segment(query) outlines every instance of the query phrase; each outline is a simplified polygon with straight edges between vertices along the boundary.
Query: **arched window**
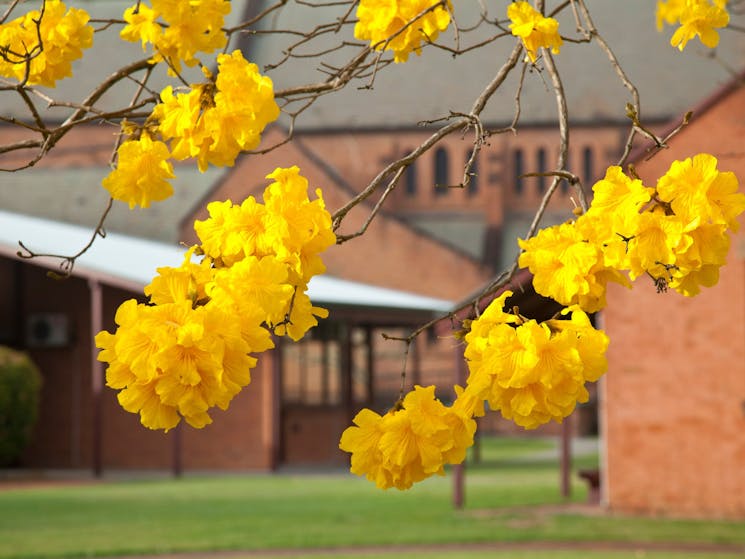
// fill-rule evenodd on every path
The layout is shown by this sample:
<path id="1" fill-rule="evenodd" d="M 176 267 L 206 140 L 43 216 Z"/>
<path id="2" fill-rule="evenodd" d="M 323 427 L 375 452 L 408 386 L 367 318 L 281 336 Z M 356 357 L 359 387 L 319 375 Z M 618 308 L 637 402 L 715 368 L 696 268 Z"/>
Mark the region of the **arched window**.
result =
<path id="1" fill-rule="evenodd" d="M 523 186 L 524 162 L 523 153 L 521 149 L 516 149 L 513 154 L 514 188 L 515 193 L 518 195 L 522 194 L 524 185 Z"/>
<path id="2" fill-rule="evenodd" d="M 537 161 L 538 173 L 547 173 L 547 154 L 545 148 L 542 147 L 537 150 Z M 539 193 L 544 193 L 546 189 L 547 180 L 547 176 L 537 176 L 537 184 Z"/>
<path id="3" fill-rule="evenodd" d="M 560 189 L 562 194 L 567 194 L 569 191 L 570 184 L 568 180 L 562 179 L 560 185 Z M 570 160 L 568 156 L 565 166 L 565 170 L 569 172 L 571 172 L 570 164 Z"/>
<path id="4" fill-rule="evenodd" d="M 416 160 L 408 166 L 404 172 L 404 181 L 405 191 L 407 196 L 412 197 L 416 195 L 417 191 L 417 179 Z"/>
<path id="5" fill-rule="evenodd" d="M 448 154 L 445 148 L 441 147 L 435 151 L 434 162 L 435 194 L 438 195 L 444 195 L 448 193 L 449 177 L 449 169 Z"/>
<path id="6" fill-rule="evenodd" d="M 594 168 L 593 153 L 592 148 L 588 146 L 584 148 L 583 153 L 583 180 L 584 184 L 589 186 L 593 183 L 595 179 L 594 172 Z"/>
<path id="7" fill-rule="evenodd" d="M 468 184 L 467 191 L 469 196 L 475 196 L 478 191 L 479 174 L 478 163 L 478 155 L 477 155 L 470 169 L 470 179 Z M 473 154 L 473 150 L 469 150 L 466 154 L 466 162 L 469 161 Z"/>

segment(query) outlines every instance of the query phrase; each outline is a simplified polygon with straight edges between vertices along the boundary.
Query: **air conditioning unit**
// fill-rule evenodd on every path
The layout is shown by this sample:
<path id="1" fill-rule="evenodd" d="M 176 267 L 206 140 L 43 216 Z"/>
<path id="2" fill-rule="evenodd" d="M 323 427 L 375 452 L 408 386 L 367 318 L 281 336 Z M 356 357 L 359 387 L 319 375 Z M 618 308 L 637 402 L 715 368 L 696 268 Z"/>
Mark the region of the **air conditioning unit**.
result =
<path id="1" fill-rule="evenodd" d="M 67 315 L 60 313 L 39 313 L 30 315 L 29 314 L 26 325 L 26 345 L 30 348 L 55 348 L 64 347 L 68 345 L 70 341 L 70 332 L 69 321 Z"/>

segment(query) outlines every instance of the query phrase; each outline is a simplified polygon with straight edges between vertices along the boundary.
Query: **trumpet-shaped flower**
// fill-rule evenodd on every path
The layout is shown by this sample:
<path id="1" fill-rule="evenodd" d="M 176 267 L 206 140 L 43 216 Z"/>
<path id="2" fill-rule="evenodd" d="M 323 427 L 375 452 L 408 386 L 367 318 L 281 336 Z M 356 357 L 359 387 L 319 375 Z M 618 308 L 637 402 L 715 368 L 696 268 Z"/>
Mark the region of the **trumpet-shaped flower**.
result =
<path id="1" fill-rule="evenodd" d="M 327 312 L 312 305 L 306 293 L 310 270 L 297 271 L 293 254 L 307 251 L 314 256 L 334 241 L 330 219 L 320 198 L 312 202 L 307 199 L 307 182 L 294 169 L 279 170 L 272 174 L 278 184 L 293 183 L 285 189 L 270 185 L 265 194 L 266 200 L 286 196 L 284 203 L 259 204 L 252 198 L 238 207 L 229 202 L 210 204 L 210 219 L 194 225 L 204 244 L 188 249 L 181 267 L 159 267 L 158 274 L 144 290 L 151 300 L 149 305 L 127 300 L 116 312 L 116 333 L 100 332 L 95 338 L 100 349 L 99 360 L 107 362 L 107 384 L 120 391 L 118 397 L 123 408 L 139 415 L 144 426 L 154 429 L 171 429 L 182 419 L 198 429 L 211 422 L 210 412 L 215 406 L 225 410 L 234 396 L 251 381 L 250 370 L 257 363 L 253 354 L 275 347 L 270 332 L 298 340 Z M 294 219 L 292 212 L 285 214 L 286 202 L 306 207 L 314 219 L 280 228 L 286 235 L 268 240 L 264 221 Z M 200 263 L 192 261 L 196 253 L 204 257 Z M 299 227 L 303 230 L 292 233 L 294 227 Z M 327 240 L 319 243 L 318 236 Z"/>
<path id="2" fill-rule="evenodd" d="M 160 141 L 154 141 L 147 132 L 143 132 L 138 140 L 130 140 L 123 142 L 117 151 L 117 166 L 102 182 L 102 186 L 111 193 L 112 198 L 128 203 L 130 209 L 139 206 L 145 208 L 149 206 L 152 201 L 161 201 L 173 195 L 173 189 L 168 180 L 174 178 L 173 168 L 169 160 L 170 154 L 167 145 Z"/>
<path id="3" fill-rule="evenodd" d="M 358 23 L 355 25 L 354 34 L 357 39 L 369 41 L 376 50 L 393 50 L 395 62 L 405 62 L 412 51 L 419 55 L 423 43 L 434 41 L 441 32 L 449 26 L 452 6 L 449 0 L 447 9 L 441 5 L 441 0 L 360 0 L 357 10 Z"/>
<path id="4" fill-rule="evenodd" d="M 745 195 L 739 192 L 739 183 L 733 172 L 720 172 L 717 168 L 718 161 L 713 155 L 703 153 L 681 161 L 674 161 L 667 172 L 657 182 L 657 192 L 661 200 L 669 203 L 674 214 L 687 225 L 697 222 L 723 224 L 736 232 L 739 228 L 737 218 L 745 209 Z"/>
<path id="5" fill-rule="evenodd" d="M 584 384 L 588 381 L 596 381 L 608 367 L 604 356 L 607 345 L 607 336 L 593 328 L 587 316 L 577 305 L 570 309 L 572 320 L 552 320 L 542 323 L 520 319 L 520 323 L 515 327 L 504 322 L 494 325 L 485 331 L 480 323 L 481 317 L 473 321 L 470 332 L 465 336 L 466 347 L 465 354 L 470 373 L 464 390 L 460 390 L 454 407 L 479 415 L 479 401 L 487 400 L 491 408 L 500 411 L 503 416 L 528 429 L 534 428 L 551 420 L 560 422 L 573 411 L 577 403 L 586 401 L 589 396 Z"/>
<path id="6" fill-rule="evenodd" d="M 72 62 L 83 56 L 83 50 L 92 46 L 94 32 L 92 26 L 88 25 L 89 15 L 85 10 L 77 8 L 66 9 L 65 4 L 59 0 L 46 0 L 43 11 L 34 10 L 16 19 L 0 25 L 0 45 L 3 49 L 3 56 L 0 60 L 0 75 L 13 78 L 31 85 L 55 86 L 57 81 L 72 75 Z"/>
<path id="7" fill-rule="evenodd" d="M 112 388 L 120 389 L 119 402 L 128 411 L 140 414 L 142 425 L 152 429 L 169 429 L 175 426 L 182 416 L 191 426 L 202 427 L 211 422 L 208 410 L 215 405 L 224 409 L 235 394 L 250 381 L 249 371 L 257 361 L 248 354 L 253 350 L 239 334 L 238 317 L 221 311 L 218 307 L 209 305 L 193 307 L 191 301 L 187 300 L 150 306 L 139 304 L 131 299 L 118 309 L 116 319 L 118 327 L 116 333 L 101 332 L 96 337 L 97 346 L 104 350 L 99 355 L 99 360 L 108 361 L 107 382 Z"/>
<path id="8" fill-rule="evenodd" d="M 608 281 L 613 281 L 626 286 L 627 280 L 619 271 L 606 265 L 601 246 L 587 240 L 573 223 L 566 223 L 560 225 L 543 229 L 535 236 L 527 240 L 518 239 L 518 243 L 524 251 L 519 258 L 519 266 L 529 268 L 534 277 L 533 284 L 538 293 L 554 299 L 563 305 L 579 304 L 586 312 L 595 312 L 605 306 L 605 294 Z"/>
<path id="9" fill-rule="evenodd" d="M 442 474 L 444 465 L 463 462 L 467 448 L 472 445 L 476 426 L 474 421 L 459 409 L 445 406 L 435 398 L 434 386 L 423 388 L 417 385 L 395 408 L 382 416 L 368 409 L 361 410 L 354 419 L 355 424 L 344 431 L 339 446 L 344 451 L 351 453 L 351 472 L 360 475 L 364 475 L 382 489 L 394 487 L 403 490 L 434 474 Z"/>
<path id="10" fill-rule="evenodd" d="M 676 254 L 675 267 L 671 272 L 670 288 L 684 295 L 690 297 L 697 295 L 700 291 L 700 286 L 713 287 L 719 281 L 719 270 L 725 263 L 730 244 L 730 238 L 726 231 L 726 226 L 719 224 L 704 224 L 686 233 L 691 240 L 684 250 L 679 250 Z"/>
<path id="11" fill-rule="evenodd" d="M 703 44 L 710 48 L 714 48 L 718 45 L 719 37 L 716 29 L 724 27 L 729 24 L 729 15 L 726 9 L 726 0 L 658 0 L 656 14 L 657 26 L 660 31 L 663 27 L 663 22 L 672 25 L 677 23 L 681 26 L 675 31 L 670 41 L 671 45 L 682 51 L 685 47 L 688 41 L 698 36 Z"/>
<path id="12" fill-rule="evenodd" d="M 132 42 L 141 41 L 144 50 L 148 43 L 153 45 L 153 62 L 167 61 L 169 65 L 169 72 L 180 72 L 182 62 L 189 66 L 198 64 L 197 53 L 211 53 L 224 47 L 227 43 L 227 36 L 223 30 L 225 16 L 230 13 L 231 7 L 229 0 L 192 0 L 188 2 L 179 0 L 152 0 L 152 8 L 142 1 L 124 11 L 123 17 L 127 24 L 120 33 L 122 39 Z"/>
<path id="13" fill-rule="evenodd" d="M 162 101 L 153 109 L 153 117 L 158 123 L 158 129 L 166 141 L 170 141 L 172 156 L 178 160 L 195 157 L 201 171 L 205 171 L 210 164 L 218 166 L 232 166 L 239 152 L 256 148 L 260 142 L 261 134 L 267 125 L 279 117 L 279 108 L 275 101 L 271 79 L 260 74 L 257 66 L 245 60 L 239 50 L 229 54 L 221 54 L 217 56 L 218 72 L 214 83 L 193 85 L 188 92 L 176 93 L 170 85 L 164 88 L 160 96 Z"/>
<path id="14" fill-rule="evenodd" d="M 563 41 L 558 31 L 559 23 L 553 18 L 545 17 L 526 1 L 519 1 L 508 4 L 507 15 L 511 22 L 509 27 L 513 35 L 521 39 L 531 62 L 536 62 L 538 48 L 550 48 L 553 54 L 558 54 Z"/>

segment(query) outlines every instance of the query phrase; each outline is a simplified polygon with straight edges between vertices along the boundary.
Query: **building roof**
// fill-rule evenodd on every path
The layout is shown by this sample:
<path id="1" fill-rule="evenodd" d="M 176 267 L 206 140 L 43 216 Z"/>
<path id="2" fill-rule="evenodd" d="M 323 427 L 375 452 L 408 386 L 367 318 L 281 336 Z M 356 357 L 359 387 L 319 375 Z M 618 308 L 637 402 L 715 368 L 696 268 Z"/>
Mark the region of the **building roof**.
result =
<path id="1" fill-rule="evenodd" d="M 5 175 L 0 186 L 0 207 L 5 211 L 64 221 L 92 228 L 98 223 L 109 199 L 109 194 L 100 184 L 110 171 L 110 167 L 92 166 L 86 167 L 46 168 L 39 167 Z M 106 219 L 106 228 L 164 242 L 176 243 L 179 239 L 181 221 L 192 215 L 193 211 L 208 195 L 216 181 L 225 173 L 226 169 L 212 168 L 201 174 L 194 164 L 176 166 L 176 177 L 171 181 L 174 191 L 172 196 L 145 209 L 139 208 L 130 209 L 126 203 L 115 201 Z"/>
<path id="2" fill-rule="evenodd" d="M 136 0 L 96 0 L 74 1 L 65 2 L 67 6 L 85 9 L 95 21 L 93 28 L 102 31 L 94 33 L 93 46 L 85 52 L 83 57 L 73 63 L 73 77 L 59 81 L 54 89 L 35 87 L 58 101 L 64 102 L 79 103 L 106 78 L 121 67 L 147 57 L 140 44 L 120 40 L 118 32 L 122 25 L 105 29 L 102 20 L 121 20 L 125 10 L 135 4 Z M 109 110 L 125 107 L 130 103 L 139 86 L 134 80 L 122 80 L 98 101 L 97 107 Z M 0 115 L 28 119 L 28 111 L 19 96 L 4 92 L 0 97 Z M 168 76 L 161 63 L 155 69 L 148 82 L 149 89 L 157 92 L 167 85 L 176 83 L 175 79 Z M 43 102 L 37 103 L 42 117 L 51 121 L 62 121 L 72 110 L 65 107 L 49 108 Z M 236 25 L 248 0 L 230 0 L 234 8 L 226 18 L 226 26 Z M 182 74 L 186 80 L 196 82 L 204 79 L 199 68 L 184 68 Z M 13 17 L 29 9 L 22 5 L 13 12 Z M 140 72 L 135 78 L 144 76 L 144 72 Z"/>
<path id="3" fill-rule="evenodd" d="M 91 248 L 77 259 L 73 272 L 75 276 L 97 280 L 105 284 L 139 292 L 152 280 L 158 267 L 178 266 L 183 262 L 185 249 L 177 245 L 142 239 L 110 232 L 106 237 L 96 239 Z M 432 313 L 448 312 L 453 307 L 453 302 L 322 275 L 313 278 L 309 285 L 308 294 L 314 304 L 331 308 L 355 308 Z M 20 241 L 34 253 L 67 255 L 77 253 L 91 238 L 93 229 L 0 210 L 0 255 L 16 259 Z M 59 259 L 47 257 L 38 257 L 29 262 L 58 270 Z"/>
<path id="4" fill-rule="evenodd" d="M 450 111 L 469 111 L 473 100 L 493 76 L 514 45 L 513 37 L 505 37 L 491 44 L 454 58 L 446 51 L 427 47 L 423 56 L 412 55 L 408 62 L 382 69 L 376 76 L 372 89 L 359 89 L 370 80 L 353 82 L 342 91 L 326 96 L 303 113 L 295 123 L 297 130 L 412 127 L 423 120 L 447 116 Z M 682 53 L 668 44 L 671 28 L 660 34 L 655 27 L 654 3 L 649 0 L 626 0 L 622 2 L 592 2 L 590 7 L 596 26 L 611 45 L 631 80 L 639 86 L 644 117 L 660 121 L 679 114 L 731 78 L 726 66 L 739 69 L 745 56 L 745 34 L 734 30 L 723 30 L 719 49 L 711 52 L 694 39 Z M 561 72 L 572 119 L 581 122 L 625 121 L 624 107 L 630 96 L 609 65 L 605 54 L 595 45 L 564 43 L 556 61 Z M 71 102 L 78 101 L 114 69 L 145 56 L 139 44 L 123 42 L 113 28 L 95 35 L 93 48 L 73 66 L 75 78 L 61 81 L 53 92 L 55 98 Z M 339 18 L 350 7 L 345 3 L 300 3 L 292 0 L 262 20 L 261 31 L 284 29 L 309 30 Z M 546 76 L 533 71 L 528 73 L 522 96 L 522 124 L 556 122 L 556 104 Z M 264 68 L 277 62 L 297 35 L 262 33 L 233 36 L 248 58 Z M 325 80 L 327 73 L 316 58 L 295 58 L 267 72 L 279 89 Z M 512 121 L 518 71 L 490 103 L 484 115 L 487 121 L 503 123 Z M 98 19 L 120 19 L 125 9 L 133 4 L 133 0 L 91 0 L 77 3 Z M 320 52 L 343 41 L 356 45 L 351 24 L 306 46 L 304 52 Z M 232 0 L 232 11 L 225 24 L 231 26 L 275 0 Z M 134 82 L 121 83 L 101 100 L 101 107 L 125 107 L 138 85 Z M 457 21 L 462 28 L 477 22 L 483 2 L 456 2 Z M 28 116 L 18 96 L 4 94 L 0 100 L 0 114 Z M 323 56 L 331 64 L 347 60 L 358 48 L 353 46 Z M 158 67 L 148 85 L 156 91 L 173 81 Z M 461 46 L 475 43 L 496 28 L 485 29 L 478 33 L 461 33 Z M 564 36 L 576 36 L 570 10 L 565 10 L 567 17 L 560 21 Z M 455 44 L 452 31 L 445 31 L 438 42 L 451 47 Z M 504 19 L 504 2 L 490 9 L 489 16 Z M 198 70 L 184 72 L 187 80 L 202 80 Z M 44 110 L 41 116 L 67 113 L 67 108 Z M 719 61 L 710 59 L 714 51 Z"/>
<path id="5" fill-rule="evenodd" d="M 479 93 L 492 78 L 515 44 L 513 37 L 505 37 L 487 46 L 454 58 L 446 51 L 428 47 L 422 56 L 411 55 L 407 63 L 384 68 L 376 75 L 372 89 L 359 89 L 369 84 L 369 80 L 352 83 L 343 90 L 327 96 L 305 111 L 295 124 L 300 129 L 388 127 L 397 128 L 416 125 L 419 121 L 444 117 L 452 111 L 468 112 Z M 655 3 L 648 0 L 626 0 L 622 2 L 591 2 L 590 7 L 596 28 L 612 47 L 628 76 L 640 89 L 643 117 L 659 121 L 681 113 L 732 77 L 726 65 L 739 69 L 745 54 L 745 34 L 732 30 L 722 30 L 720 47 L 715 51 L 702 47 L 698 40 L 692 41 L 682 53 L 669 45 L 672 27 L 660 33 L 655 29 Z M 597 45 L 577 44 L 566 41 L 555 59 L 562 76 L 571 117 L 576 122 L 626 121 L 624 107 L 631 97 L 608 62 L 607 56 Z M 521 96 L 522 124 L 556 122 L 556 101 L 547 76 L 530 70 Z M 264 21 L 264 28 L 311 30 L 323 21 L 332 21 L 348 10 L 347 4 L 322 8 L 290 2 Z M 277 89 L 321 81 L 326 78 L 326 70 L 310 58 L 298 58 L 269 71 Z M 249 58 L 263 67 L 277 62 L 295 38 L 285 34 L 261 34 L 244 39 L 243 48 Z M 513 118 L 518 68 L 488 105 L 484 120 L 497 123 L 509 123 Z M 453 4 L 459 25 L 464 28 L 476 22 L 484 2 L 458 2 Z M 304 52 L 317 52 L 343 40 L 354 42 L 350 24 L 322 44 L 305 47 Z M 562 33 L 566 36 L 577 36 L 571 10 L 564 10 L 566 16 L 560 20 Z M 484 27 L 484 33 L 460 34 L 461 45 L 475 44 L 496 29 Z M 332 63 L 346 60 L 354 50 L 350 47 L 329 57 Z M 505 20 L 505 2 L 491 8 L 488 15 Z M 453 32 L 445 31 L 437 42 L 454 47 Z M 714 51 L 718 60 L 711 59 Z"/>

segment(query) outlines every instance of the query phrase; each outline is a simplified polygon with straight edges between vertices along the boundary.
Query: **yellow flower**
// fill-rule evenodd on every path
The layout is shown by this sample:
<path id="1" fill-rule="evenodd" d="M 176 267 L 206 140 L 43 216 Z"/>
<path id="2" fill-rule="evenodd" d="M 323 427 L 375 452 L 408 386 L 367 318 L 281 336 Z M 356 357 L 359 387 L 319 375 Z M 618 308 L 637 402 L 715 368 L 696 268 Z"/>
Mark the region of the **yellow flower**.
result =
<path id="1" fill-rule="evenodd" d="M 671 45 L 682 51 L 686 45 L 688 41 L 698 36 L 703 44 L 710 48 L 717 47 L 720 37 L 715 29 L 727 26 L 729 22 L 729 15 L 726 9 L 726 0 L 669 0 L 665 2 L 660 0 L 657 4 L 657 27 L 661 30 L 664 22 L 671 25 L 679 23 L 680 27 L 675 31 L 670 41 Z"/>
<path id="2" fill-rule="evenodd" d="M 4 55 L 0 60 L 0 75 L 22 81 L 28 73 L 27 84 L 55 87 L 57 80 L 72 76 L 72 62 L 82 57 L 84 50 L 92 46 L 94 32 L 92 26 L 88 25 L 89 15 L 85 10 L 74 8 L 67 10 L 65 4 L 59 0 L 46 0 L 43 15 L 36 9 L 19 18 L 0 25 L 0 45 L 6 50 Z"/>
<path id="3" fill-rule="evenodd" d="M 123 142 L 117 151 L 117 166 L 102 182 L 103 187 L 108 190 L 113 198 L 128 203 L 131 210 L 137 205 L 144 208 L 148 207 L 152 201 L 161 201 L 172 195 L 173 189 L 168 180 L 174 178 L 173 168 L 169 160 L 170 154 L 166 145 L 160 141 L 153 141 L 147 132 L 143 132 L 139 140 L 130 140 Z"/>
<path id="4" fill-rule="evenodd" d="M 405 62 L 412 51 L 420 55 L 422 43 L 434 41 L 441 32 L 449 26 L 452 6 L 449 0 L 447 8 L 439 6 L 429 11 L 421 17 L 416 19 L 421 13 L 440 3 L 442 0 L 360 0 L 357 10 L 358 21 L 354 30 L 355 38 L 365 41 L 369 41 L 376 50 L 393 50 L 395 63 Z"/>
<path id="5" fill-rule="evenodd" d="M 154 305 L 172 303 L 187 300 L 194 304 L 207 298 L 205 288 L 208 282 L 212 281 L 214 273 L 210 260 L 205 258 L 200 265 L 191 261 L 196 247 L 192 247 L 187 252 L 181 266 L 177 268 L 167 267 L 161 267 L 157 269 L 158 274 L 143 291 Z"/>
<path id="6" fill-rule="evenodd" d="M 142 2 L 125 10 L 124 19 L 127 23 L 120 33 L 122 39 L 132 42 L 141 41 L 144 50 L 149 42 L 153 47 L 152 62 L 168 61 L 170 73 L 181 71 L 181 62 L 194 67 L 198 62 L 195 56 L 199 52 L 210 53 L 223 48 L 227 43 L 227 36 L 222 29 L 225 15 L 230 14 L 231 6 L 229 0 L 192 0 L 188 2 L 181 0 L 152 0 L 152 9 Z M 159 17 L 163 20 L 162 24 L 158 21 Z"/>
<path id="7" fill-rule="evenodd" d="M 159 15 L 156 11 L 147 6 L 143 1 L 139 4 L 126 9 L 122 18 L 128 23 L 120 32 L 120 36 L 123 40 L 131 42 L 141 41 L 143 50 L 146 48 L 147 43 L 156 43 L 162 35 L 163 29 L 156 21 Z"/>
<path id="8" fill-rule="evenodd" d="M 360 475 L 364 475 L 379 487 L 385 489 L 393 487 L 403 490 L 434 474 L 442 474 L 444 465 L 462 462 L 467 448 L 472 445 L 476 425 L 471 418 L 455 407 L 445 407 L 434 395 L 435 386 L 424 388 L 416 386 L 395 409 L 382 416 L 368 409 L 363 409 L 354 419 L 355 426 L 350 427 L 343 432 L 339 446 L 343 450 L 351 453 L 351 472 Z"/>
<path id="9" fill-rule="evenodd" d="M 601 376 L 607 372 L 608 364 L 605 354 L 609 343 L 609 338 L 603 331 L 595 329 L 586 313 L 577 306 L 572 306 L 562 310 L 562 316 L 571 315 L 569 320 L 550 320 L 546 322 L 552 331 L 559 332 L 568 331 L 577 336 L 577 348 L 583 367 L 583 375 L 586 381 L 593 382 L 599 380 Z"/>
<path id="10" fill-rule="evenodd" d="M 601 246 L 589 241 L 574 223 L 567 223 L 543 229 L 535 236 L 527 240 L 518 239 L 518 243 L 524 251 L 519 258 L 519 266 L 529 268 L 534 277 L 532 283 L 539 294 L 549 297 L 566 306 L 578 303 L 586 312 L 594 312 L 603 308 L 606 302 L 605 294 L 608 281 L 613 281 L 626 286 L 627 280 L 619 271 L 606 265 Z"/>
<path id="11" fill-rule="evenodd" d="M 127 411 L 140 414 L 142 425 L 152 429 L 169 429 L 175 426 L 182 416 L 191 426 L 202 427 L 211 422 L 208 411 L 215 405 L 225 409 L 232 398 L 244 386 L 250 382 L 249 370 L 256 365 L 256 359 L 248 354 L 252 349 L 240 334 L 239 319 L 235 314 L 225 312 L 215 305 L 192 306 L 192 301 L 184 299 L 177 302 L 160 304 L 153 306 L 139 304 L 134 300 L 127 301 L 117 311 L 116 320 L 118 327 L 115 333 L 101 332 L 96 337 L 96 345 L 103 349 L 98 358 L 109 363 L 107 371 L 107 385 L 120 390 L 118 397 L 121 405 Z"/>
<path id="12" fill-rule="evenodd" d="M 288 272 L 287 267 L 273 256 L 267 256 L 260 258 L 253 256 L 248 256 L 228 268 L 222 268 L 217 271 L 214 282 L 207 291 L 211 296 L 215 289 L 221 289 L 260 308 L 265 322 L 272 325 L 283 321 L 288 313 L 294 290 L 292 286 L 287 283 Z"/>
<path id="13" fill-rule="evenodd" d="M 305 292 L 305 287 L 302 291 L 297 287 L 292 302 L 291 310 L 287 319 L 274 328 L 274 332 L 278 335 L 287 335 L 295 341 L 300 340 L 308 330 L 318 324 L 316 317 L 323 318 L 328 317 L 328 310 L 320 307 L 313 306 L 308 296 Z"/>
<path id="14" fill-rule="evenodd" d="M 620 167 L 612 166 L 607 169 L 605 177 L 593 185 L 593 198 L 589 209 L 583 216 L 593 220 L 595 231 L 594 241 L 604 243 L 619 239 L 621 235 L 628 236 L 632 235 L 624 226 L 629 220 L 633 221 L 645 205 L 649 203 L 654 189 L 644 186 L 640 179 L 632 179 L 623 173 Z M 602 218 L 595 221 L 595 217 Z"/>
<path id="15" fill-rule="evenodd" d="M 509 3 L 507 10 L 507 16 L 511 21 L 510 27 L 513 35 L 521 39 L 530 59 L 534 63 L 537 58 L 537 52 L 539 48 L 551 48 L 552 53 L 558 54 L 563 41 L 558 31 L 559 24 L 557 20 L 545 17 L 525 1 Z"/>
<path id="16" fill-rule="evenodd" d="M 308 183 L 295 168 L 277 170 L 269 176 L 276 179 L 264 192 L 266 206 L 249 197 L 240 207 L 227 202 L 209 204 L 209 219 L 194 224 L 203 245 L 189 248 L 180 267 L 159 267 L 158 274 L 145 289 L 151 304 L 139 304 L 134 300 L 126 301 L 116 312 L 116 333 L 101 332 L 96 337 L 100 360 L 108 362 L 107 384 L 119 391 L 120 404 L 128 411 L 140 414 L 142 424 L 153 429 L 170 429 L 183 419 L 198 429 L 212 422 L 209 412 L 215 406 L 226 409 L 234 396 L 250 382 L 250 370 L 257 362 L 251 354 L 274 348 L 271 333 L 299 340 L 328 311 L 313 306 L 306 292 L 308 279 L 324 267 L 317 254 L 334 242 L 330 219 L 318 190 L 318 199 L 311 202 L 307 195 Z M 196 253 L 204 256 L 200 263 L 191 261 Z M 458 454 L 450 448 L 447 457 Z"/>
<path id="17" fill-rule="evenodd" d="M 656 8 L 656 23 L 658 31 L 662 31 L 664 24 L 673 25 L 679 22 L 681 15 L 686 8 L 687 0 L 658 0 Z"/>
<path id="18" fill-rule="evenodd" d="M 293 283 L 299 284 L 308 282 L 312 276 L 325 272 L 325 268 L 319 254 L 335 244 L 336 238 L 332 230 L 331 217 L 325 206 L 321 191 L 316 188 L 316 200 L 310 201 L 308 194 L 308 181 L 301 175 L 298 167 L 278 168 L 265 178 L 274 180 L 263 192 L 263 198 L 267 210 L 265 247 L 289 265 Z"/>
<path id="19" fill-rule="evenodd" d="M 648 274 L 654 278 L 668 280 L 670 275 L 670 271 L 675 265 L 677 251 L 685 248 L 692 241 L 685 231 L 684 222 L 674 215 L 666 215 L 663 209 L 658 207 L 653 211 L 648 211 L 641 214 L 638 229 L 634 237 L 628 244 L 629 262 L 630 266 L 629 273 L 631 278 L 635 279 L 644 274 Z"/>
<path id="20" fill-rule="evenodd" d="M 200 239 L 204 253 L 228 267 L 249 255 L 262 256 L 274 256 L 288 266 L 289 282 L 294 285 L 304 285 L 315 275 L 326 270 L 319 254 L 335 243 L 330 214 L 326 210 L 320 190 L 316 190 L 316 199 L 311 201 L 308 196 L 308 182 L 301 174 L 297 166 L 289 168 L 278 168 L 266 178 L 275 180 L 263 191 L 263 205 L 250 196 L 239 207 L 230 201 L 210 203 L 207 207 L 210 216 L 207 220 L 195 222 L 195 230 Z"/>
<path id="21" fill-rule="evenodd" d="M 669 203 L 673 213 L 687 225 L 695 222 L 706 223 L 724 224 L 734 231 L 739 229 L 737 218 L 745 209 L 745 195 L 738 192 L 739 184 L 736 176 L 731 172 L 720 172 L 717 168 L 717 159 L 709 154 L 702 153 L 682 161 L 674 161 L 665 175 L 658 180 L 657 192 L 661 200 Z"/>
<path id="22" fill-rule="evenodd" d="M 158 130 L 166 141 L 171 141 L 172 156 L 178 160 L 196 157 L 199 168 L 203 173 L 210 164 L 221 166 L 232 166 L 239 152 L 256 148 L 260 142 L 261 134 L 266 126 L 278 118 L 279 108 L 274 99 L 273 86 L 270 78 L 261 75 L 256 65 L 245 60 L 238 49 L 231 54 L 221 54 L 217 56 L 218 72 L 214 83 L 192 85 L 188 92 L 175 94 L 171 85 L 161 91 L 161 102 L 153 109 L 153 117 L 158 123 Z"/>
<path id="23" fill-rule="evenodd" d="M 229 266 L 250 255 L 263 256 L 271 253 L 266 246 L 265 235 L 267 215 L 266 206 L 255 201 L 254 197 L 250 196 L 239 205 L 235 205 L 229 200 L 222 202 L 211 202 L 207 207 L 210 218 L 204 221 L 195 221 L 194 228 L 201 242 L 201 246 L 204 253 L 219 261 L 222 265 Z"/>
<path id="24" fill-rule="evenodd" d="M 572 312 L 572 320 L 551 320 L 540 324 L 533 320 L 522 321 L 516 328 L 503 321 L 484 331 L 479 323 L 481 318 L 475 320 L 471 330 L 465 337 L 466 347 L 465 354 L 470 372 L 465 389 L 459 391 L 454 407 L 480 415 L 479 402 L 488 401 L 490 407 L 501 412 L 504 417 L 527 429 L 532 429 L 551 420 L 560 422 L 573 411 L 577 403 L 587 401 L 589 395 L 585 387 L 585 382 L 597 380 L 607 369 L 607 363 L 604 356 L 608 342 L 606 335 L 594 329 L 585 313 L 576 305 L 566 312 Z"/>
<path id="25" fill-rule="evenodd" d="M 690 244 L 683 250 L 676 252 L 675 268 L 671 272 L 672 277 L 669 286 L 676 291 L 691 298 L 700 292 L 700 286 L 712 287 L 718 283 L 719 277 L 719 270 L 725 263 L 730 244 L 730 238 L 726 231 L 726 226 L 719 224 L 706 224 L 691 230 L 687 234 L 691 240 Z"/>

